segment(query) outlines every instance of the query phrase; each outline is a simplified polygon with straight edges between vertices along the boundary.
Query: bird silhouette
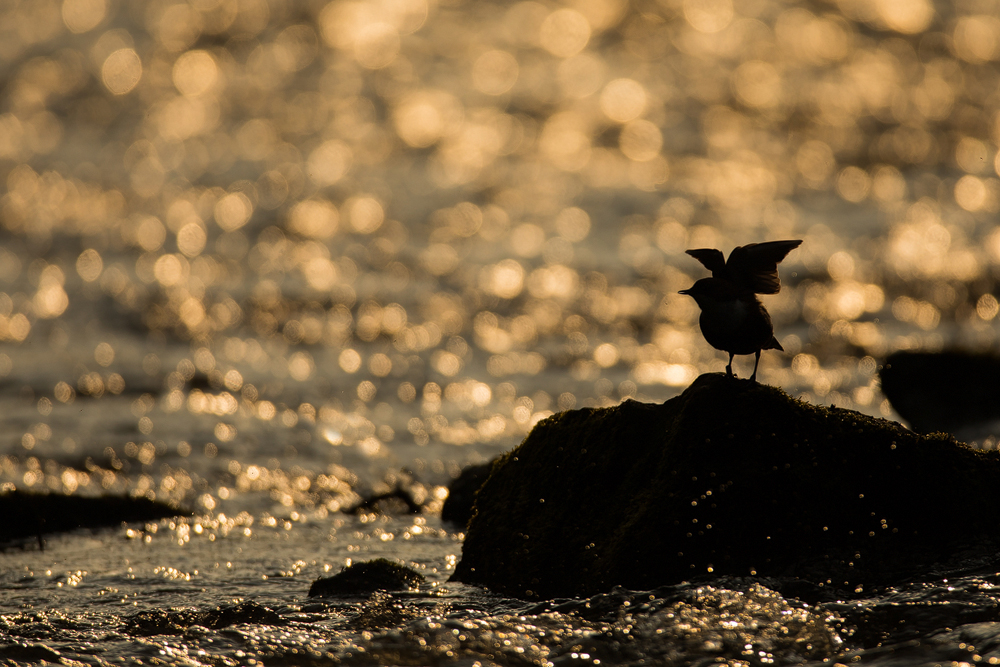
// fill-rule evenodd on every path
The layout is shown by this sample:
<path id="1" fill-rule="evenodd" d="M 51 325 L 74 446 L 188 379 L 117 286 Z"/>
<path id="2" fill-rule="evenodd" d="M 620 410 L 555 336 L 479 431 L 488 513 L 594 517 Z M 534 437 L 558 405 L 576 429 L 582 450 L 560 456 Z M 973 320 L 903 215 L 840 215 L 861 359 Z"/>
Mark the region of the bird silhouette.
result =
<path id="1" fill-rule="evenodd" d="M 755 294 L 776 294 L 781 289 L 776 267 L 792 250 L 801 244 L 802 240 L 780 240 L 735 247 L 726 261 L 722 252 L 716 249 L 692 249 L 685 251 L 712 272 L 712 277 L 698 280 L 692 287 L 679 292 L 694 298 L 701 310 L 699 324 L 705 339 L 715 348 L 729 353 L 729 362 L 726 367 L 727 376 L 733 376 L 732 363 L 734 355 L 755 354 L 755 365 L 750 380 L 755 382 L 762 349 L 784 350 L 773 334 L 771 317 Z"/>

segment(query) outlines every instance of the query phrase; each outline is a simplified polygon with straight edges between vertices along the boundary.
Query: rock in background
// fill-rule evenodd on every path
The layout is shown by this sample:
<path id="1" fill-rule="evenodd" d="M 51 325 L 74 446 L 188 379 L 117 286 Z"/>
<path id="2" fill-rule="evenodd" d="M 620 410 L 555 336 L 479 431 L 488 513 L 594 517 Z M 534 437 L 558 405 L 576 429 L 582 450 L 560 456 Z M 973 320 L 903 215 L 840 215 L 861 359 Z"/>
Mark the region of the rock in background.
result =
<path id="1" fill-rule="evenodd" d="M 40 494 L 14 490 L 0 495 L 0 549 L 11 542 L 28 538 L 37 538 L 40 546 L 44 535 L 86 528 L 96 529 L 118 526 L 124 522 L 151 521 L 174 516 L 191 516 L 191 511 L 141 497 L 113 496 L 92 497 L 57 494 Z"/>
<path id="2" fill-rule="evenodd" d="M 902 418 L 920 433 L 943 431 L 956 434 L 963 439 L 994 430 L 1000 419 L 1000 396 L 996 391 L 1000 370 L 1000 357 L 990 353 L 978 353 L 952 350 L 941 352 L 925 352 L 899 351 L 889 356 L 879 373 L 882 391 Z"/>

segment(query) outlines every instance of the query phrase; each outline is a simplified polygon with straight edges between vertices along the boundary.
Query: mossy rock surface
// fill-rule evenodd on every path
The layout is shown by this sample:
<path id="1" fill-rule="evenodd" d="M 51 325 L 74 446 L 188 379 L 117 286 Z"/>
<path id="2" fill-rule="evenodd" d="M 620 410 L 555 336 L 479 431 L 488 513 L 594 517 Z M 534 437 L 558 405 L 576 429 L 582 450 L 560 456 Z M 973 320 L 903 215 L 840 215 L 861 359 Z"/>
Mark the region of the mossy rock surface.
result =
<path id="1" fill-rule="evenodd" d="M 126 619 L 126 626 L 130 632 L 140 636 L 148 636 L 169 634 L 173 635 L 182 634 L 192 626 L 197 625 L 217 630 L 240 624 L 284 625 L 284 621 L 275 611 L 251 601 L 245 601 L 235 605 L 224 606 L 207 612 L 188 610 L 171 611 L 156 609 L 140 612 Z"/>
<path id="2" fill-rule="evenodd" d="M 424 577 L 411 568 L 395 563 L 384 558 L 355 563 L 342 569 L 339 573 L 331 577 L 317 579 L 310 588 L 309 596 L 342 595 L 352 595 L 367 594 L 377 591 L 384 591 L 404 590 L 417 587 L 425 581 Z"/>
<path id="3" fill-rule="evenodd" d="M 943 434 L 922 436 L 892 422 L 844 409 L 819 407 L 792 398 L 779 389 L 713 374 L 700 376 L 683 394 L 660 405 L 625 401 L 613 408 L 576 410 L 557 414 L 539 423 L 521 445 L 503 457 L 479 490 L 454 580 L 485 586 L 502 593 L 528 598 L 590 595 L 619 585 L 640 590 L 705 576 L 730 575 L 788 576 L 837 587 L 892 583 L 914 575 L 963 549 L 1000 543 L 1000 523 L 988 509 L 1000 501 L 1000 453 L 974 450 Z"/>

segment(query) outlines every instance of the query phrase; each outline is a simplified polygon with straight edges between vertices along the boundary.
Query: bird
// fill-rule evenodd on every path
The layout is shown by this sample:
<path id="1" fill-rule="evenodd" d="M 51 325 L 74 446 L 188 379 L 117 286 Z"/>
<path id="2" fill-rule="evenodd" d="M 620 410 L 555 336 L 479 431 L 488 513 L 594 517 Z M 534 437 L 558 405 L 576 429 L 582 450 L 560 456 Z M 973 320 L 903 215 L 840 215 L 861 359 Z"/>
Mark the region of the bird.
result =
<path id="1" fill-rule="evenodd" d="M 762 350 L 769 349 L 784 350 L 773 334 L 773 327 L 770 315 L 755 294 L 777 294 L 781 288 L 776 267 L 790 252 L 801 244 L 802 240 L 779 240 L 745 245 L 734 248 L 726 261 L 722 252 L 711 248 L 690 249 L 685 251 L 712 272 L 712 277 L 700 279 L 691 287 L 678 293 L 693 297 L 701 310 L 699 324 L 706 341 L 715 348 L 729 353 L 729 361 L 726 367 L 727 376 L 734 377 L 732 362 L 735 355 L 755 354 L 755 366 L 749 381 L 756 382 L 757 369 Z"/>

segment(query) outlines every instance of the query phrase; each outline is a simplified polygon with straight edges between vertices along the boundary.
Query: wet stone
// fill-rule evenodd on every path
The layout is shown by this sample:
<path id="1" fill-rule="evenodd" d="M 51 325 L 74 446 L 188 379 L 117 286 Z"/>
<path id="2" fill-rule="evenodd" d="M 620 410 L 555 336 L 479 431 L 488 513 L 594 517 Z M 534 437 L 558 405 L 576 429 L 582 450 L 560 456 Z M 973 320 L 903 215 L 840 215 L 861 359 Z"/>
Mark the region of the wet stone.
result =
<path id="1" fill-rule="evenodd" d="M 126 626 L 132 635 L 147 636 L 165 634 L 182 634 L 190 628 L 196 626 L 217 630 L 240 624 L 256 624 L 279 625 L 283 623 L 281 617 L 275 612 L 252 601 L 248 601 L 235 605 L 227 605 L 208 611 L 177 611 L 155 610 L 140 612 L 126 619 Z"/>
<path id="2" fill-rule="evenodd" d="M 355 595 L 372 593 L 378 591 L 405 590 L 418 587 L 424 581 L 424 577 L 412 569 L 382 558 L 356 563 L 342 569 L 337 575 L 316 580 L 310 588 L 309 596 L 342 595 Z"/>

